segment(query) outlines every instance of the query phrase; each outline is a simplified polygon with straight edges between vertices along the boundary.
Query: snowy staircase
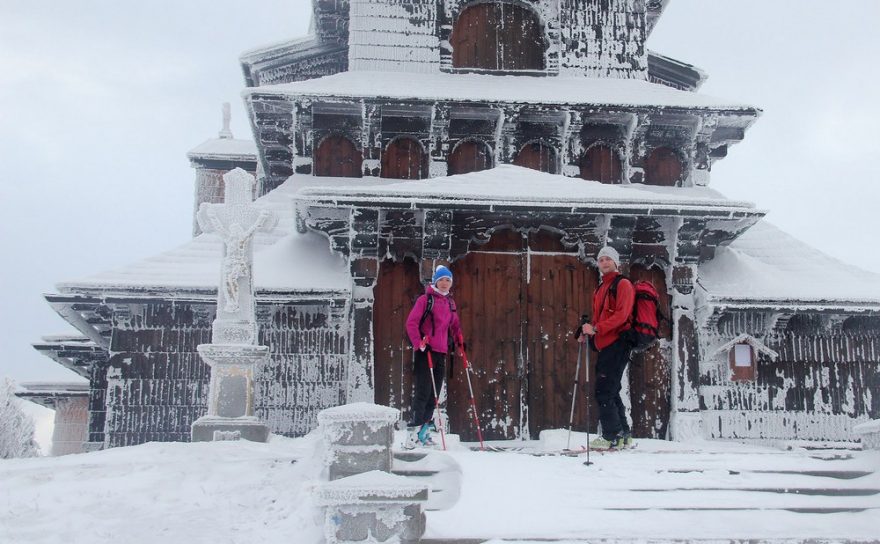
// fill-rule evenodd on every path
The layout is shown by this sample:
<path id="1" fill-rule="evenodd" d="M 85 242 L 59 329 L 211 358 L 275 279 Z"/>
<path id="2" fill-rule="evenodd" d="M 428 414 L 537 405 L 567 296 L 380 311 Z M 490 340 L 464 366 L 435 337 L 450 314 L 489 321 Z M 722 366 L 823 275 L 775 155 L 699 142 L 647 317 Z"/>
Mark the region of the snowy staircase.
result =
<path id="1" fill-rule="evenodd" d="M 473 469 L 480 473 L 480 485 L 491 486 L 496 464 L 505 466 L 498 474 L 529 473 L 534 475 L 522 493 L 511 487 L 504 488 L 518 500 L 535 504 L 533 513 L 565 511 L 586 521 L 582 524 L 565 522 L 565 529 L 538 521 L 520 524 L 528 535 L 520 535 L 493 521 L 502 512 L 487 512 L 486 523 L 461 530 L 432 529 L 431 516 L 424 544 L 465 544 L 533 542 L 665 543 L 694 542 L 765 544 L 811 542 L 878 542 L 879 529 L 876 533 L 865 520 L 880 520 L 880 458 L 863 457 L 861 453 L 847 450 L 813 451 L 788 451 L 731 446 L 681 446 L 660 441 L 645 441 L 641 447 L 623 452 L 595 453 L 591 467 L 583 466 L 584 457 L 536 456 L 527 446 L 473 458 Z M 461 499 L 472 506 L 505 498 L 482 495 L 476 500 Z M 652 536 L 650 527 L 666 527 Z M 463 463 L 467 482 L 469 462 Z M 698 528 L 709 525 L 717 528 L 706 531 Z M 530 509 L 523 509 L 518 516 L 528 515 Z M 438 522 L 449 522 L 448 518 L 436 518 Z"/>

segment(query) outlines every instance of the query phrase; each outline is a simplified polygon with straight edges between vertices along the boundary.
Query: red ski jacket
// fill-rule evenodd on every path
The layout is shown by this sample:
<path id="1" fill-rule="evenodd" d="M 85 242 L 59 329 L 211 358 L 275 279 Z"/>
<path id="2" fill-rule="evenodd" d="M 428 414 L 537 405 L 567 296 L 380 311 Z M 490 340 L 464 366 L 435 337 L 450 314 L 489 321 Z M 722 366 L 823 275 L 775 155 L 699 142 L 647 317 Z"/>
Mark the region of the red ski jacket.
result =
<path id="1" fill-rule="evenodd" d="M 406 331 L 414 349 L 418 351 L 422 337 L 429 336 L 429 348 L 436 353 L 448 353 L 448 334 L 450 330 L 456 343 L 462 343 L 462 334 L 457 313 L 454 308 L 454 302 L 450 296 L 443 296 L 430 285 L 426 287 L 425 294 L 419 297 L 408 316 L 406 323 Z M 427 297 L 433 297 L 434 301 L 431 312 L 423 322 L 420 329 L 419 325 L 427 305 Z"/>
<path id="2" fill-rule="evenodd" d="M 597 350 L 601 350 L 613 344 L 619 337 L 622 332 L 631 328 L 631 318 L 635 297 L 635 290 L 633 284 L 628 279 L 622 279 L 618 284 L 616 290 L 616 296 L 608 292 L 618 272 L 611 272 L 604 275 L 599 286 L 594 295 L 593 302 L 593 318 L 592 323 L 597 332 L 594 338 L 594 343 Z"/>

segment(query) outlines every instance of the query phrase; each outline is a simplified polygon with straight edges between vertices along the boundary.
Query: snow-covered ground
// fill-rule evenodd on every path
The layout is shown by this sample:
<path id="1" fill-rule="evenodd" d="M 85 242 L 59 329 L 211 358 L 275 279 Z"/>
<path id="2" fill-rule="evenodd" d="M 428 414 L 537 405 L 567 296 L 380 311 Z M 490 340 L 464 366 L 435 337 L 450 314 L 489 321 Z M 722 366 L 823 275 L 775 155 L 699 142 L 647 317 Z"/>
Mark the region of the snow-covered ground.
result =
<path id="1" fill-rule="evenodd" d="M 874 540 L 880 536 L 880 451 L 816 452 L 717 442 L 675 443 L 642 439 L 635 450 L 613 453 L 592 453 L 593 465 L 584 466 L 584 457 L 533 456 L 527 453 L 564 447 L 565 431 L 545 433 L 542 441 L 503 444 L 522 449 L 518 452 L 480 452 L 459 446 L 448 453 L 463 467 L 463 485 L 460 502 L 447 511 L 428 512 L 427 539 L 485 538 L 552 539 L 791 539 Z M 274 436 L 269 445 L 244 442 L 195 443 L 156 443 L 65 457 L 0 461 L 0 543 L 253 543 L 319 543 L 322 537 L 322 515 L 312 506 L 310 487 L 322 477 L 322 444 L 317 433 L 296 440 Z M 581 444 L 584 437 L 575 432 L 572 443 Z"/>

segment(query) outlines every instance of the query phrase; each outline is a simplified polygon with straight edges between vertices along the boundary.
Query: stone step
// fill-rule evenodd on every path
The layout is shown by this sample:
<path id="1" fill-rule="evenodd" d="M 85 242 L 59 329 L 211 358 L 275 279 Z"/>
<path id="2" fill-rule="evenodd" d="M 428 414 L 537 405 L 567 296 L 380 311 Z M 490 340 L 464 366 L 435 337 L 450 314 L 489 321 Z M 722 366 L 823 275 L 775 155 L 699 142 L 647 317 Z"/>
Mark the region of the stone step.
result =
<path id="1" fill-rule="evenodd" d="M 758 488 L 752 487 L 748 488 L 740 487 L 683 487 L 679 488 L 657 488 L 631 489 L 628 491 L 637 492 L 687 492 L 726 491 L 788 494 L 794 494 L 816 496 L 841 497 L 850 497 L 871 496 L 880 494 L 880 489 L 862 488 L 822 488 L 802 487 L 774 488 L 776 487 Z"/>
<path id="2" fill-rule="evenodd" d="M 861 478 L 873 474 L 873 472 L 867 471 L 836 471 L 814 470 L 797 471 L 791 470 L 736 470 L 726 469 L 728 475 L 739 475 L 744 473 L 753 474 L 775 474 L 826 478 L 830 478 L 842 480 L 848 480 Z M 662 469 L 655 472 L 660 473 L 685 474 L 694 473 L 715 472 L 716 469 L 702 469 L 698 468 L 690 469 L 685 468 L 683 469 Z"/>
<path id="3" fill-rule="evenodd" d="M 684 539 L 662 538 L 646 540 L 642 539 L 601 538 L 588 540 L 567 538 L 563 539 L 547 538 L 524 538 L 520 539 L 512 538 L 496 539 L 474 538 L 452 539 L 429 539 L 422 539 L 420 544 L 484 544 L 490 541 L 499 544 L 515 544 L 520 542 L 537 543 L 544 543 L 563 542 L 567 544 L 699 544 L 828 544 L 832 543 L 855 544 L 877 544 L 877 540 L 817 539 L 793 539 L 789 538 L 781 539 Z"/>

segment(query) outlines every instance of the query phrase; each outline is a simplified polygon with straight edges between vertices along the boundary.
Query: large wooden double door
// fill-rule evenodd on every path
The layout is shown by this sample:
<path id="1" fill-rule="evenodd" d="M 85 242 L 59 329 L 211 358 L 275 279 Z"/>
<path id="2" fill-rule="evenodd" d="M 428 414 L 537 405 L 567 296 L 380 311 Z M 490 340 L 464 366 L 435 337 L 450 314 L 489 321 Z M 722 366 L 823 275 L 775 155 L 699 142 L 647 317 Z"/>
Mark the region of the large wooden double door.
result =
<path id="1" fill-rule="evenodd" d="M 590 301 L 598 281 L 597 271 L 581 263 L 575 254 L 569 253 L 551 236 L 537 232 L 527 238 L 508 230 L 495 236 L 488 244 L 476 248 L 451 266 L 455 279 L 453 289 L 473 369 L 472 382 L 482 430 L 486 439 L 536 438 L 541 429 L 567 428 L 579 346 L 572 336 L 582 314 L 589 312 Z M 422 290 L 418 282 L 418 268 L 413 261 L 383 261 L 374 295 L 375 387 L 377 403 L 401 408 L 408 418 L 412 383 L 412 352 L 404 332 L 404 322 L 414 300 Z M 466 440 L 476 440 L 463 361 L 454 356 L 447 372 L 447 410 L 451 430 Z M 581 366 L 574 430 L 586 430 L 585 377 Z M 649 414 L 655 405 L 645 402 L 639 405 L 639 417 L 652 420 L 645 425 L 654 428 L 656 418 L 666 419 L 668 414 Z M 598 412 L 592 388 L 595 381 L 594 364 L 590 367 L 591 430 L 596 430 Z M 634 385 L 651 387 L 652 379 L 640 375 Z M 658 380 L 668 382 L 668 374 Z"/>

